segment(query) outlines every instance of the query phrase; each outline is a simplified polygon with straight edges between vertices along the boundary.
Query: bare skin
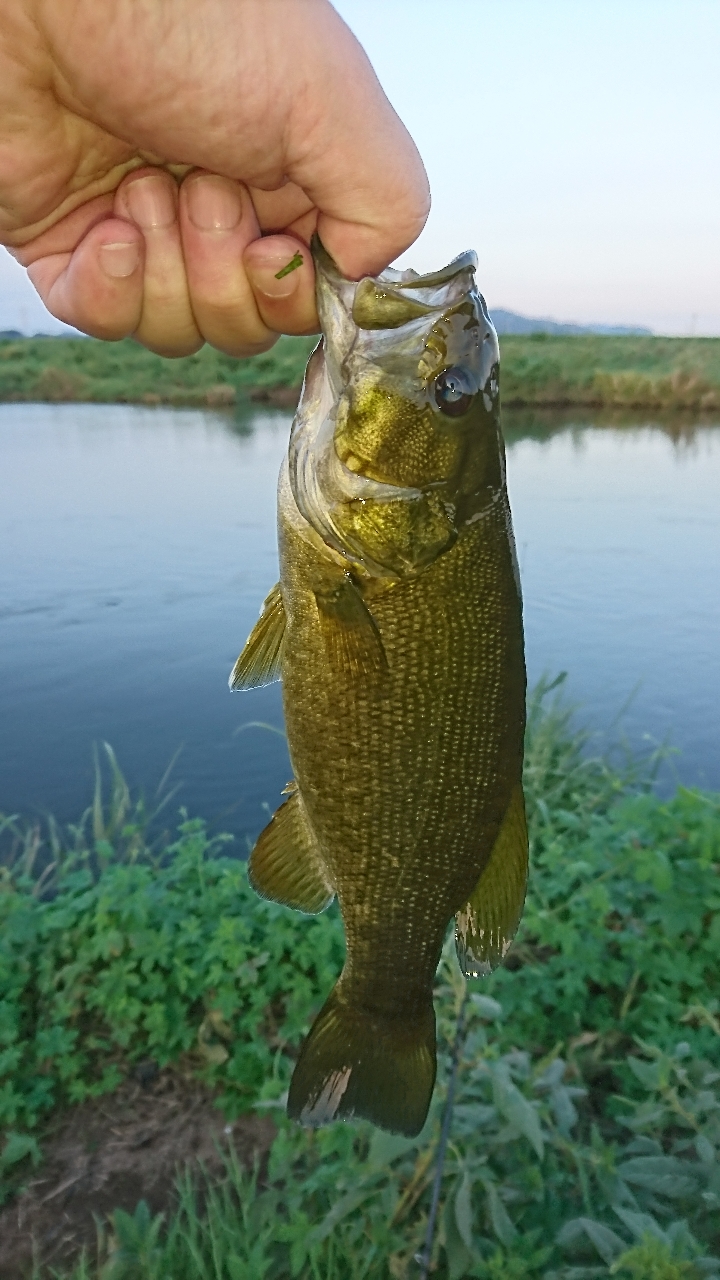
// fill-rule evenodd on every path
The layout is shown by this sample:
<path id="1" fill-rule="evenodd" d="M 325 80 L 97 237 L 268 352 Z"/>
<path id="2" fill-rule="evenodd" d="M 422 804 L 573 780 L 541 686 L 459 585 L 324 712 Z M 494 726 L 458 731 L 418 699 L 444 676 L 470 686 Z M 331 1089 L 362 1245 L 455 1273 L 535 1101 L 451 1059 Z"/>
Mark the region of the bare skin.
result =
<path id="1" fill-rule="evenodd" d="M 0 0 L 0 239 L 24 266 L 52 314 L 92 335 L 112 340 L 131 335 L 153 350 L 172 356 L 188 355 L 207 342 L 237 357 L 269 349 L 279 334 L 316 331 L 313 270 L 307 245 L 314 229 L 348 277 L 375 274 L 414 241 L 430 208 L 427 179 L 414 143 L 389 104 L 362 49 L 327 0 Z M 278 280 L 277 274 L 299 252 L 303 264 Z"/>

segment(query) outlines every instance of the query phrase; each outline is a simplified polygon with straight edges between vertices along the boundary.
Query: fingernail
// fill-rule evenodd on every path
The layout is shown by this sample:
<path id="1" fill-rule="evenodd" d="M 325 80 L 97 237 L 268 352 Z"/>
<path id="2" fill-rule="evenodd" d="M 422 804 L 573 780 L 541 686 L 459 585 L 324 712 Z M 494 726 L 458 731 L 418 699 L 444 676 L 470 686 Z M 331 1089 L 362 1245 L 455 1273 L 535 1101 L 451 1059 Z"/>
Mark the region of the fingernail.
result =
<path id="1" fill-rule="evenodd" d="M 232 183 L 221 178 L 211 177 L 198 177 L 190 180 L 187 186 L 187 203 L 190 220 L 197 229 L 205 231 L 230 230 L 238 225 L 242 211 L 242 202 L 239 189 Z"/>
<path id="2" fill-rule="evenodd" d="M 287 271 L 288 262 L 287 260 L 268 263 L 261 263 L 246 262 L 246 272 L 253 289 L 272 299 L 279 299 L 291 296 L 296 290 L 299 280 L 299 274 L 295 267 Z"/>
<path id="3" fill-rule="evenodd" d="M 100 262 L 102 269 L 107 276 L 114 279 L 126 278 L 133 274 L 140 262 L 140 247 L 137 242 L 119 243 L 107 243 L 100 246 Z"/>
<path id="4" fill-rule="evenodd" d="M 153 176 L 146 176 L 129 183 L 126 188 L 126 196 L 131 217 L 141 228 L 146 230 L 166 228 L 172 225 L 175 220 L 175 204 L 172 191 L 164 178 Z"/>

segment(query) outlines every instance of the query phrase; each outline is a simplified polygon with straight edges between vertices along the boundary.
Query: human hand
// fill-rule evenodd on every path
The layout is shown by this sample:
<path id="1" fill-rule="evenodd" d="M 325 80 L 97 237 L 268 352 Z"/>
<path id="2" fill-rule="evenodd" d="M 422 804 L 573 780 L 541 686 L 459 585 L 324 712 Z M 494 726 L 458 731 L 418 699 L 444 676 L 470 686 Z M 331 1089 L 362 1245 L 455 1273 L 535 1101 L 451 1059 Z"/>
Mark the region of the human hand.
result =
<path id="1" fill-rule="evenodd" d="M 378 272 L 418 236 L 430 207 L 426 177 L 415 146 L 384 95 L 363 51 L 327 0 L 16 0 L 0 0 L 0 239 L 23 265 L 53 315 L 95 336 L 114 340 L 131 334 L 154 351 L 175 356 L 190 354 L 207 341 L 232 355 L 245 356 L 270 347 L 279 334 L 316 331 L 313 268 L 307 245 L 314 229 L 348 277 Z M 299 252 L 303 264 L 278 280 L 276 276 Z"/>

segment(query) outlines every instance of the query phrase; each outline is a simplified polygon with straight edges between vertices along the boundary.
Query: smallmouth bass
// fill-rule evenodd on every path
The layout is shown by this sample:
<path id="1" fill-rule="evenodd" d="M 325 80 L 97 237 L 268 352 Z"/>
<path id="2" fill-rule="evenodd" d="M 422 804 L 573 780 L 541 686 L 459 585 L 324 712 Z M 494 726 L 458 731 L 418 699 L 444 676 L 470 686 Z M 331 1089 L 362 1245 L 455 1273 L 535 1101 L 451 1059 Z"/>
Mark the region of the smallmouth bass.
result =
<path id="1" fill-rule="evenodd" d="M 455 916 L 458 961 L 468 977 L 488 972 L 501 961 L 517 928 L 525 896 L 528 846 L 521 778 L 525 708 L 525 680 L 521 604 L 499 423 L 498 341 L 474 279 L 476 256 L 466 252 L 441 271 L 424 275 L 392 269 L 356 284 L 343 278 L 317 240 L 313 247 L 323 339 L 311 357 L 278 485 L 279 578 L 231 674 L 231 689 L 250 688 L 281 677 L 288 742 L 296 779 L 250 855 L 249 877 L 258 894 L 308 913 L 320 912 L 338 895 L 348 952 L 342 973 L 302 1047 L 290 1086 L 288 1114 L 313 1126 L 340 1117 L 363 1117 L 388 1130 L 415 1136 L 425 1121 L 435 1081 L 436 1059 L 432 985 L 449 921 Z"/>

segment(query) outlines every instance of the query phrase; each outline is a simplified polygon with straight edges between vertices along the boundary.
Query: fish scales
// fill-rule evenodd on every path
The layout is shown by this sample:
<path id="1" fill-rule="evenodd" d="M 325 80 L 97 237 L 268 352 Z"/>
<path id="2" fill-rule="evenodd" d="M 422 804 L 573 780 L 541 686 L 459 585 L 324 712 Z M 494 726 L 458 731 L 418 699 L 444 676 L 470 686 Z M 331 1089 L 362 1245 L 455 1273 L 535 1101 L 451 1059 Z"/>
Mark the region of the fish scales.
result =
<path id="1" fill-rule="evenodd" d="M 521 787 L 525 684 L 520 596 L 498 424 L 496 339 L 465 258 L 432 278 L 388 272 L 380 279 L 385 294 L 373 311 L 358 305 L 369 282 L 344 283 L 319 246 L 315 250 L 325 345 L 311 360 L 278 495 L 280 582 L 235 668 L 235 688 L 260 682 L 253 664 L 275 618 L 274 662 L 262 657 L 262 679 L 282 674 L 285 718 L 295 781 L 289 798 L 262 834 L 250 860 L 250 877 L 260 892 L 301 909 L 318 910 L 337 894 L 348 944 L 345 968 L 301 1051 L 289 1094 L 289 1113 L 312 1125 L 340 1116 L 362 1115 L 391 1130 L 416 1134 L 425 1120 L 436 1072 L 432 985 L 448 923 L 456 915 L 459 956 L 466 974 L 486 972 L 502 958 L 519 919 L 525 888 L 527 845 Z M 438 410 L 449 379 L 455 396 L 448 419 Z M 394 327 L 383 331 L 389 294 Z M 404 342 L 409 373 L 398 379 Z M 376 319 L 380 354 L 373 363 Z M 459 338 L 454 320 L 464 306 Z"/>
<path id="2" fill-rule="evenodd" d="M 281 537 L 287 621 L 286 718 L 289 741 L 306 741 L 303 750 L 295 753 L 296 776 L 340 901 L 355 980 L 376 987 L 390 1008 L 401 1010 L 413 1004 L 406 965 L 428 954 L 417 984 L 425 1003 L 448 921 L 472 893 L 489 854 L 517 778 L 522 717 L 507 691 L 506 670 L 522 658 L 507 638 L 512 629 L 502 625 L 517 603 L 503 587 L 513 576 L 499 572 L 498 561 L 506 544 L 503 513 L 492 511 L 499 554 L 489 551 L 490 530 L 477 524 L 420 577 L 373 599 L 373 612 L 388 660 L 389 674 L 371 673 L 361 682 L 346 673 L 319 693 L 314 673 L 323 645 L 307 573 L 286 530 Z M 355 877 L 346 883 L 336 850 L 355 850 Z M 445 606 L 449 600 L 461 602 L 452 612 Z M 503 775 L 499 760 L 508 756 Z M 412 903 L 426 904 L 414 913 Z"/>

